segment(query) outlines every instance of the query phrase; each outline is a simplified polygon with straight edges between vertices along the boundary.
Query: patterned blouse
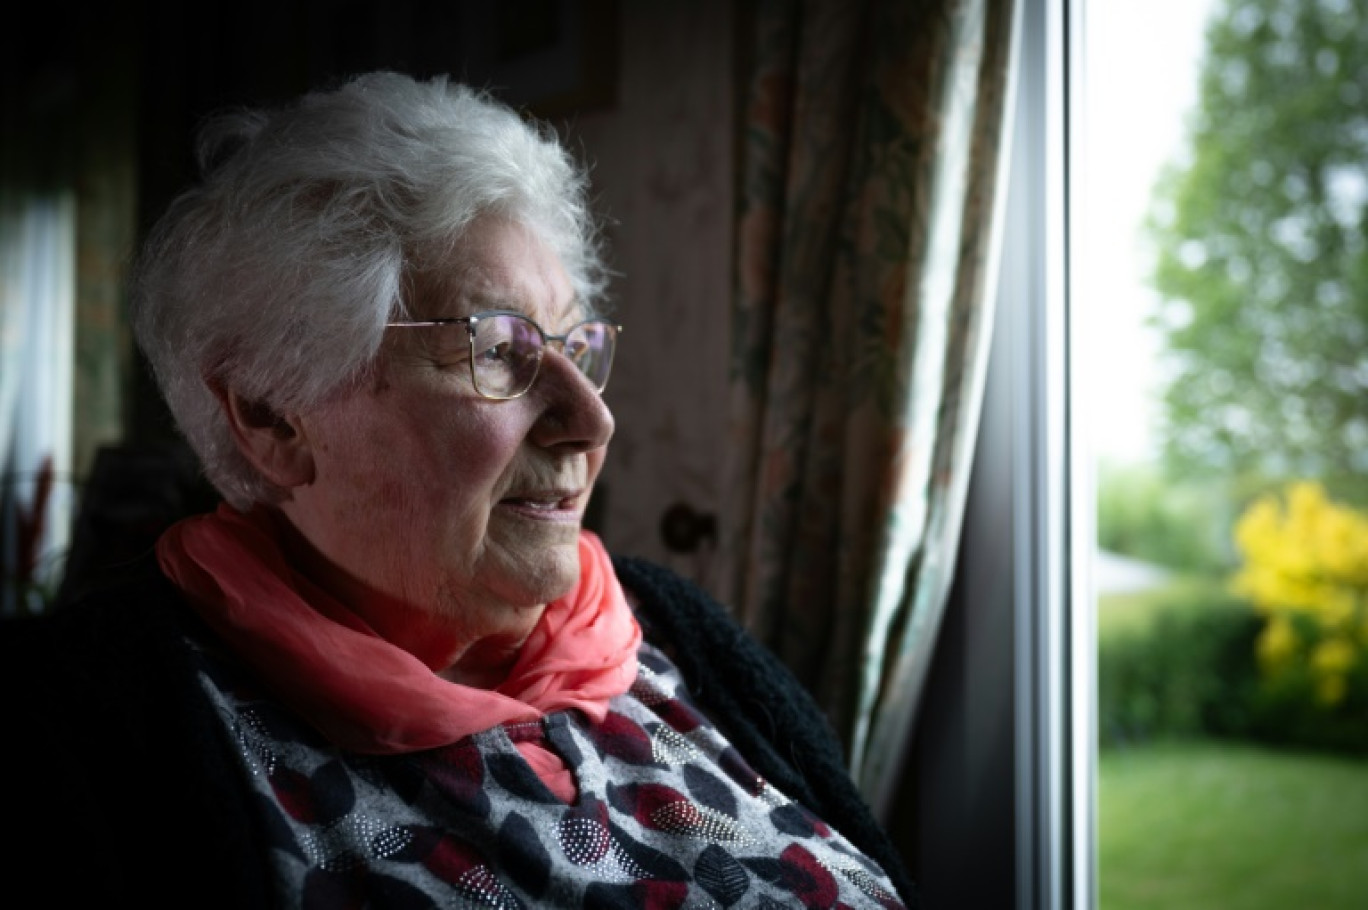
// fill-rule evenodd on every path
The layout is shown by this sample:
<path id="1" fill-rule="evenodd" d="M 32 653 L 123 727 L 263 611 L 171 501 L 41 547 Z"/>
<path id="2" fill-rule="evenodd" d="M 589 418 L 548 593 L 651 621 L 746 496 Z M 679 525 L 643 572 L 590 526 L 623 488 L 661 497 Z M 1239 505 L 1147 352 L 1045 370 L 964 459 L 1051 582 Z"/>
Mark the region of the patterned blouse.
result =
<path id="1" fill-rule="evenodd" d="M 257 799 L 254 809 L 269 840 L 278 890 L 285 905 L 304 908 L 766 908 L 903 908 L 884 872 L 837 832 L 762 779 L 692 703 L 677 669 L 657 648 L 641 645 L 638 678 L 629 692 L 612 700 L 605 721 L 595 725 L 577 711 L 555 712 L 538 722 L 498 726 L 439 749 L 400 755 L 373 756 L 342 752 L 285 708 L 256 692 L 235 664 L 201 649 L 202 683 L 239 749 L 240 767 Z M 568 805 L 550 792 L 519 753 L 516 743 L 528 739 L 556 752 L 574 774 L 579 796 Z"/>

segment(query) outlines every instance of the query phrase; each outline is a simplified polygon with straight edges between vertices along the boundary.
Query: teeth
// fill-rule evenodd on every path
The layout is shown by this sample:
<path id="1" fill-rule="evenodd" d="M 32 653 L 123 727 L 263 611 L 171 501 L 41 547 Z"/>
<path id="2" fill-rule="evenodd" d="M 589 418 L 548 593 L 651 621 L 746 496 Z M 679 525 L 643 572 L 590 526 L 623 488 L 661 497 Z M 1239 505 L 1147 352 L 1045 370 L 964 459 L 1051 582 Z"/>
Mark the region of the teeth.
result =
<path id="1" fill-rule="evenodd" d="M 549 500 L 519 498 L 512 498 L 507 501 L 517 505 L 534 509 L 550 511 L 556 509 L 561 501 L 557 499 Z"/>

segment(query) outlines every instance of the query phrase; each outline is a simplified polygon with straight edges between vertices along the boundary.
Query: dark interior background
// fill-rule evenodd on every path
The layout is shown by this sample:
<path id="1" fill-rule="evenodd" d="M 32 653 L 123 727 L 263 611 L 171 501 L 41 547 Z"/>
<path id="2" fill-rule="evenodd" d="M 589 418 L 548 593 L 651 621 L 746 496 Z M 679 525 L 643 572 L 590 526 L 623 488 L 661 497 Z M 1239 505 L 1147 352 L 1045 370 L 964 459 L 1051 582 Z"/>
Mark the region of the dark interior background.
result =
<path id="1" fill-rule="evenodd" d="M 5 157 L 11 168 L 53 185 L 75 173 L 81 218 L 123 219 L 100 239 L 105 249 L 78 249 L 78 289 L 103 260 L 106 284 L 115 281 L 145 230 L 194 175 L 192 143 L 195 127 L 206 114 L 227 107 L 276 103 L 371 69 L 396 69 L 420 77 L 442 74 L 489 89 L 531 116 L 551 122 L 592 169 L 595 202 L 604 220 L 616 278 L 612 294 L 616 315 L 628 328 L 607 396 L 619 427 L 588 518 L 613 550 L 657 559 L 711 587 L 705 530 L 715 526 L 724 435 L 725 360 L 734 159 L 735 34 L 746 8 L 718 0 L 621 3 L 610 0 L 409 0 L 245 0 L 187 3 L 145 0 L 121 3 L 63 2 L 25 4 L 12 11 L 0 39 Z M 142 523 L 151 528 L 168 511 L 199 508 L 213 499 L 184 452 L 149 374 L 126 337 L 116 436 L 76 467 L 86 511 L 94 513 L 122 478 L 121 496 L 160 497 L 167 504 Z M 101 187 L 121 172 L 123 198 Z M 128 486 L 134 473 L 153 484 Z"/>

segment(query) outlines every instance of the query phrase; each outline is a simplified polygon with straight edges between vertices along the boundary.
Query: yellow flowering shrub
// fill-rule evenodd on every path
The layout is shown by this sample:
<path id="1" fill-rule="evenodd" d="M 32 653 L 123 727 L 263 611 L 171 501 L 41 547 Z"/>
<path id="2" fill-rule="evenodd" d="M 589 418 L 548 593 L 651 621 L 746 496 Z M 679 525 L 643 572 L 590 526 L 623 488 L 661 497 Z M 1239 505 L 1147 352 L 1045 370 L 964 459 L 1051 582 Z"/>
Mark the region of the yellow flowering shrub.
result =
<path id="1" fill-rule="evenodd" d="M 1231 581 L 1234 592 L 1248 599 L 1266 619 L 1256 649 L 1261 672 L 1271 679 L 1292 672 L 1309 672 L 1319 703 L 1333 707 L 1344 700 L 1352 671 L 1368 658 L 1368 514 L 1330 501 L 1321 485 L 1310 480 L 1289 484 L 1282 497 L 1268 495 L 1254 502 L 1237 521 L 1233 535 L 1244 562 Z"/>

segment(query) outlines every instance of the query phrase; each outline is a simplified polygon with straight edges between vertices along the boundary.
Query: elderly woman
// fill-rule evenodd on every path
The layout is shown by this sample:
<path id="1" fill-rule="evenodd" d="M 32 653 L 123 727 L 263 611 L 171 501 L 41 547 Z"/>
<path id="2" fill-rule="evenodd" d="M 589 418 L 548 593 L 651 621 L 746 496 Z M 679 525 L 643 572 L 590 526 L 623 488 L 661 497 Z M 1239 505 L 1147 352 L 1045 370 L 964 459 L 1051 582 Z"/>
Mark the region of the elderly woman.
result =
<path id="1" fill-rule="evenodd" d="M 605 281 L 582 173 L 551 135 L 466 87 L 377 72 L 278 110 L 227 115 L 206 125 L 201 142 L 202 182 L 175 201 L 142 252 L 133 289 L 134 328 L 177 423 L 224 501 L 214 513 L 185 518 L 161 535 L 146 575 L 5 631 L 1 660 L 11 740 L 7 747 L 8 886 L 28 880 L 46 902 L 66 905 L 366 907 L 901 907 L 913 900 L 903 868 L 842 768 L 840 750 L 813 704 L 786 672 L 694 585 L 642 560 L 612 559 L 581 522 L 615 425 L 603 398 L 621 329 L 599 310 Z"/>

